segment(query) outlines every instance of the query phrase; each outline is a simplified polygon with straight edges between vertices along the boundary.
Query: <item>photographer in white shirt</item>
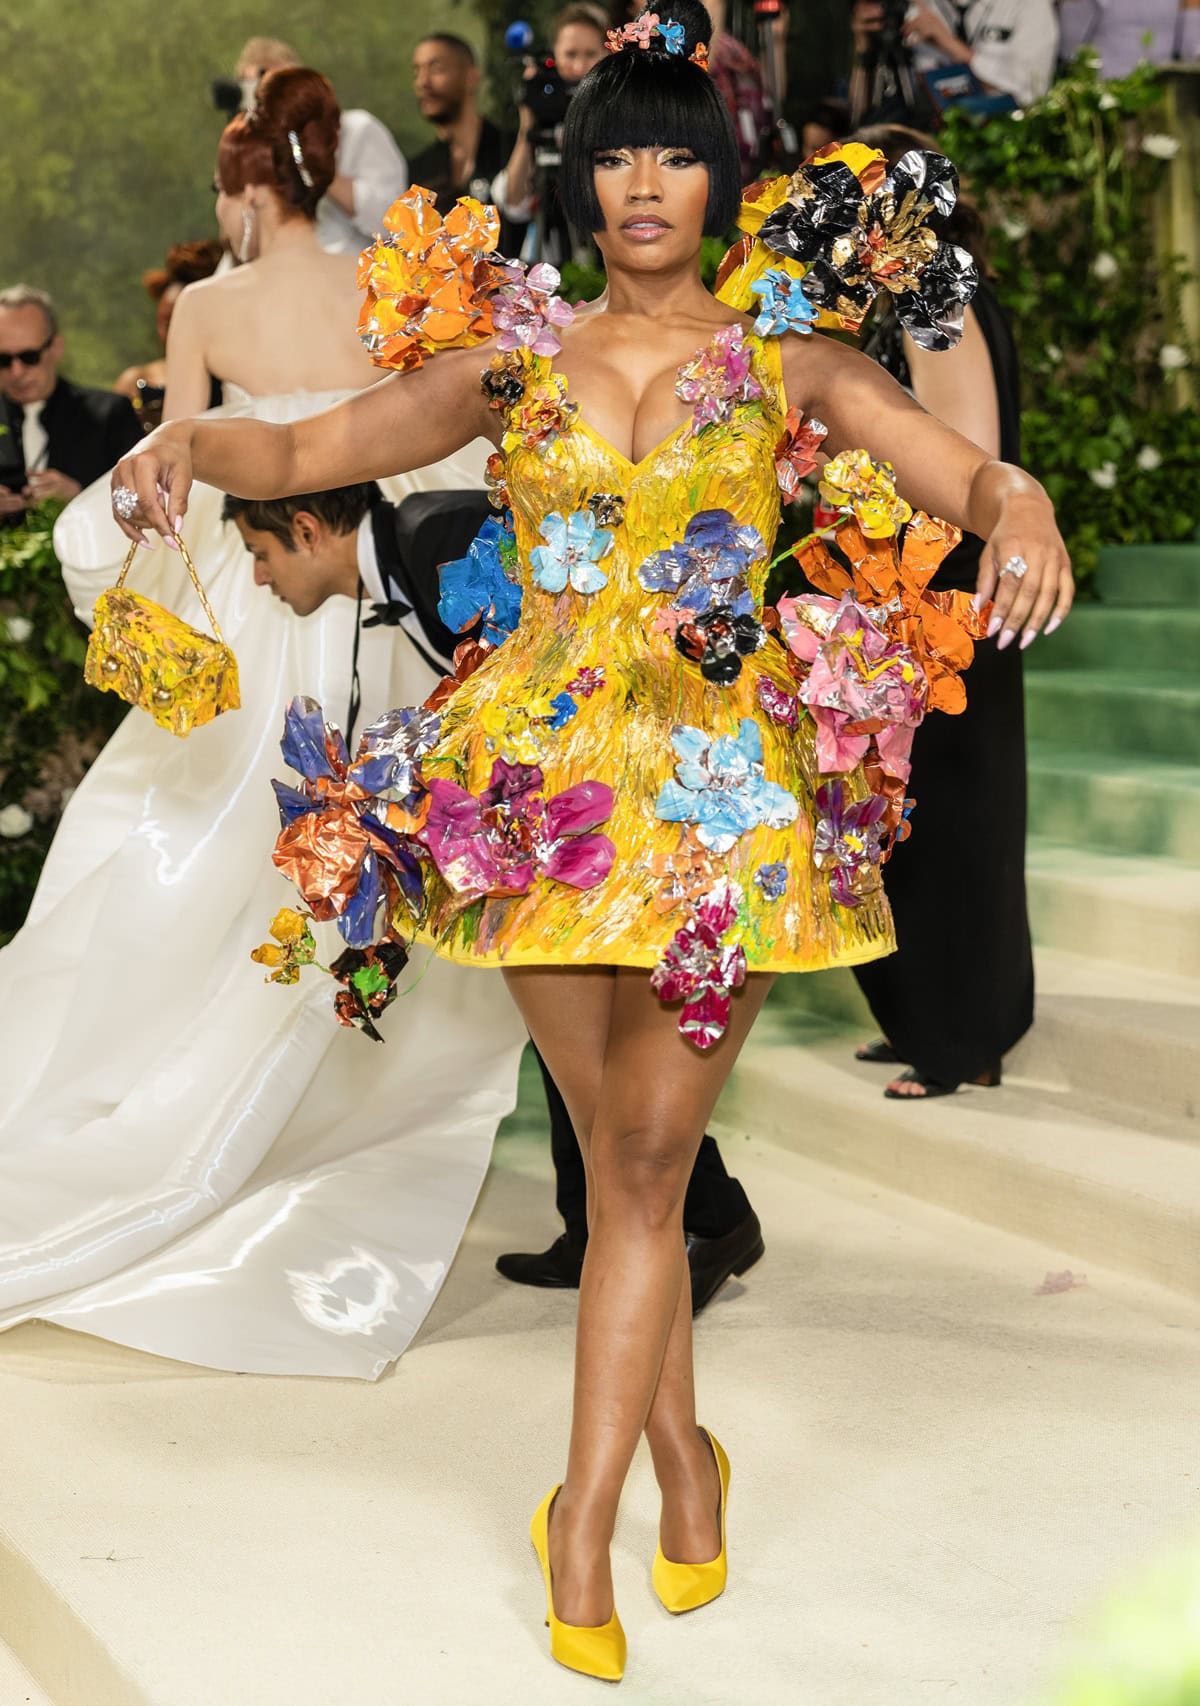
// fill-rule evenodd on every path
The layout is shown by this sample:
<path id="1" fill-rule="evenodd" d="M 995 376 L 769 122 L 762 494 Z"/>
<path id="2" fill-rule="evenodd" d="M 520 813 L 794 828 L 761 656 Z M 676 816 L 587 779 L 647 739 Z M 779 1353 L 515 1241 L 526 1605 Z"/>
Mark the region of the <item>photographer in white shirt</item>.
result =
<path id="1" fill-rule="evenodd" d="M 909 5 L 903 33 L 918 74 L 956 64 L 966 65 L 986 88 L 1011 95 L 1020 107 L 1044 96 L 1054 75 L 1058 44 L 1058 26 L 1053 0 L 919 0 Z M 860 52 L 883 23 L 883 0 L 853 0 L 852 25 Z"/>

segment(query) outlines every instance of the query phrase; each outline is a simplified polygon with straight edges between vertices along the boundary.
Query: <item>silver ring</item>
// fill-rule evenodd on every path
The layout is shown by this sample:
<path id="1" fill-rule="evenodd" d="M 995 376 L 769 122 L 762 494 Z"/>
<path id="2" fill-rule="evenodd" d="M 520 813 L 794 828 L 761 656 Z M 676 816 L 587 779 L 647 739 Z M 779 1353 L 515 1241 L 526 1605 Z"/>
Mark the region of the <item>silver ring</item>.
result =
<path id="1" fill-rule="evenodd" d="M 111 501 L 113 510 L 118 517 L 125 521 L 130 521 L 138 509 L 140 500 L 136 491 L 122 485 L 113 488 Z"/>
<path id="2" fill-rule="evenodd" d="M 1004 564 L 998 572 L 1002 575 L 1011 575 L 1019 580 L 1024 577 L 1028 570 L 1028 564 L 1022 555 L 1012 555 Z"/>

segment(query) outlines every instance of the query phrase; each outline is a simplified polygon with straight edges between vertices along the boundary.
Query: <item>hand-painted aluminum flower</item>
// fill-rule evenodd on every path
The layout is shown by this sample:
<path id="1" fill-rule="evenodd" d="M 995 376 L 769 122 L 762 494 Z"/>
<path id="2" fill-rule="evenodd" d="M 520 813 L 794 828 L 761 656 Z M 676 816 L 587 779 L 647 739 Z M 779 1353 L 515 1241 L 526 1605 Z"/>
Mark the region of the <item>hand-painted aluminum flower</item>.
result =
<path id="1" fill-rule="evenodd" d="M 827 435 L 828 428 L 814 416 L 805 423 L 798 409 L 790 408 L 785 419 L 784 432 L 775 448 L 777 482 L 785 502 L 795 502 L 802 495 L 804 478 L 816 468 L 822 442 Z"/>
<path id="2" fill-rule="evenodd" d="M 385 1041 L 374 1022 L 396 997 L 396 981 L 408 961 L 408 948 L 402 941 L 390 936 L 364 948 L 348 948 L 331 963 L 330 972 L 344 987 L 335 998 L 335 1014 L 342 1025 L 359 1029 L 373 1041 Z"/>
<path id="3" fill-rule="evenodd" d="M 772 721 L 793 730 L 798 727 L 800 715 L 799 702 L 796 697 L 776 685 L 769 677 L 759 676 L 756 688 L 756 695 L 759 706 Z"/>
<path id="4" fill-rule="evenodd" d="M 523 447 L 545 453 L 560 436 L 571 428 L 578 413 L 578 404 L 567 401 L 567 385 L 562 375 L 551 372 L 543 375 L 537 382 L 525 385 L 520 402 L 510 410 L 508 427 L 502 438 L 502 449 L 506 454 Z"/>
<path id="5" fill-rule="evenodd" d="M 553 357 L 562 347 L 557 329 L 572 324 L 576 310 L 554 293 L 560 282 L 560 275 L 556 268 L 542 261 L 527 270 L 519 261 L 506 261 L 502 269 L 504 281 L 496 292 L 492 305 L 493 321 L 498 333 L 495 346 L 502 352 L 528 348 L 535 355 Z"/>
<path id="6" fill-rule="evenodd" d="M 435 747 L 441 735 L 442 721 L 441 715 L 423 708 L 406 707 L 387 712 L 367 727 L 361 737 L 358 756 L 346 774 L 370 796 L 392 795 L 398 799 L 405 799 L 420 785 L 416 762 Z"/>
<path id="7" fill-rule="evenodd" d="M 543 755 L 550 721 L 554 714 L 549 697 L 541 694 L 514 705 L 506 701 L 493 701 L 480 707 L 477 714 L 479 723 L 487 741 L 488 750 L 512 764 L 536 764 Z"/>
<path id="8" fill-rule="evenodd" d="M 494 508 L 502 512 L 512 507 L 507 485 L 505 459 L 502 452 L 493 452 L 487 459 L 485 466 L 485 484 L 488 490 L 489 503 Z"/>
<path id="9" fill-rule="evenodd" d="M 949 349 L 961 338 L 964 307 L 978 288 L 978 270 L 967 251 L 939 241 L 928 221 L 951 210 L 957 198 L 957 176 L 948 159 L 931 151 L 913 150 L 903 156 L 880 186 L 868 189 L 844 160 L 816 158 L 798 168 L 789 181 L 786 199 L 763 219 L 757 235 L 768 249 L 808 264 L 803 283 L 807 297 L 817 308 L 837 315 L 847 330 L 857 330 L 877 293 L 885 288 L 892 294 L 900 322 L 920 346 L 933 350 Z"/>
<path id="10" fill-rule="evenodd" d="M 664 782 L 656 802 L 656 815 L 663 820 L 694 823 L 699 841 L 714 852 L 728 852 L 743 834 L 762 825 L 780 829 L 794 822 L 800 809 L 793 794 L 765 777 L 761 731 L 752 718 L 743 718 L 738 736 L 723 736 L 714 740 L 703 730 L 686 725 L 675 725 L 671 741 L 679 760 L 675 768 L 675 778 Z"/>
<path id="11" fill-rule="evenodd" d="M 500 645 L 519 622 L 523 589 L 508 575 L 506 560 L 515 562 L 515 543 L 511 524 L 498 517 L 488 517 L 463 557 L 443 565 L 439 571 L 441 591 L 437 612 L 447 627 L 459 632 L 482 620 L 481 638 L 490 645 Z"/>
<path id="12" fill-rule="evenodd" d="M 750 614 L 755 606 L 742 578 L 765 553 L 765 544 L 756 527 L 737 524 L 730 510 L 716 509 L 697 512 L 687 523 L 682 541 L 648 556 L 637 570 L 639 583 L 645 590 L 672 594 L 673 607 L 700 615 L 717 604 L 731 605 L 736 615 Z"/>
<path id="13" fill-rule="evenodd" d="M 526 351 L 515 351 L 510 353 L 493 355 L 488 365 L 480 374 L 480 385 L 491 409 L 502 412 L 512 409 L 522 400 L 532 376 L 531 366 Z"/>
<path id="14" fill-rule="evenodd" d="M 315 962 L 316 948 L 315 940 L 308 926 L 312 915 L 281 907 L 268 926 L 273 942 L 263 944 L 251 952 L 252 961 L 273 968 L 266 981 L 289 985 L 298 982 L 301 968 Z"/>
<path id="15" fill-rule="evenodd" d="M 386 232 L 364 251 L 359 264 L 358 283 L 366 292 L 357 332 L 377 365 L 404 370 L 422 365 L 425 355 L 442 348 L 465 347 L 482 341 L 493 333 L 492 296 L 503 274 L 490 259 L 499 237 L 499 218 L 495 208 L 461 197 L 444 221 L 438 215 L 431 192 L 415 185 L 392 205 L 384 221 Z"/>
<path id="16" fill-rule="evenodd" d="M 651 868 L 659 880 L 652 901 L 655 911 L 666 914 L 683 902 L 693 904 L 709 892 L 722 877 L 722 861 L 697 840 L 694 826 L 688 825 L 681 830 L 679 845 L 670 854 L 655 854 L 651 860 Z"/>
<path id="17" fill-rule="evenodd" d="M 845 450 L 825 465 L 820 482 L 820 494 L 829 504 L 845 512 L 852 512 L 861 530 L 869 539 L 891 538 L 913 515 L 912 508 L 896 493 L 894 469 L 889 462 L 874 463 L 865 449 Z"/>
<path id="18" fill-rule="evenodd" d="M 744 897 L 739 885 L 724 881 L 695 903 L 687 920 L 677 929 L 651 974 L 651 985 L 664 1003 L 682 1000 L 684 1004 L 678 1027 L 681 1034 L 701 1049 L 711 1048 L 728 1027 L 732 992 L 744 983 L 747 969 L 746 956 L 742 945 L 726 939 L 735 926 Z"/>
<path id="19" fill-rule="evenodd" d="M 586 666 L 580 667 L 573 678 L 566 685 L 566 692 L 588 699 L 604 687 L 607 673 L 604 665 L 594 667 Z"/>
<path id="20" fill-rule="evenodd" d="M 775 336 L 791 331 L 802 334 L 810 334 L 818 313 L 805 294 L 802 281 L 777 267 L 764 272 L 750 287 L 751 293 L 761 299 L 760 311 L 752 329 L 758 336 Z"/>
<path id="21" fill-rule="evenodd" d="M 295 884 L 310 912 L 321 922 L 335 918 L 340 933 L 351 946 L 362 947 L 371 941 L 379 905 L 385 904 L 389 918 L 402 902 L 413 913 L 419 909 L 422 886 L 419 863 L 407 839 L 390 829 L 373 808 L 377 803 L 352 773 L 341 732 L 323 721 L 320 705 L 309 698 L 296 698 L 287 709 L 281 749 L 286 760 L 301 774 L 300 789 L 273 782 L 282 824 L 273 855 L 275 866 Z"/>
<path id="22" fill-rule="evenodd" d="M 548 799 L 543 797 L 543 774 L 538 766 L 512 765 L 498 758 L 493 766 L 490 784 L 478 798 L 448 780 L 433 778 L 428 784 L 431 806 L 417 837 L 428 849 L 444 881 L 467 902 L 481 895 L 521 895 L 542 877 L 578 888 L 593 888 L 607 877 L 615 858 L 615 846 L 607 836 L 591 833 L 611 816 L 614 795 L 608 785 L 586 780 Z"/>
<path id="23" fill-rule="evenodd" d="M 878 868 L 881 860 L 879 824 L 886 810 L 886 801 L 878 795 L 870 795 L 863 800 L 847 804 L 845 785 L 840 779 L 822 785 L 815 793 L 815 805 L 818 814 L 813 843 L 813 861 L 818 868 L 829 872 L 833 900 L 844 906 L 854 907 L 876 892 L 880 883 Z"/>
<path id="24" fill-rule="evenodd" d="M 777 862 L 758 866 L 754 876 L 754 884 L 768 901 L 776 901 L 782 898 L 786 892 L 788 881 L 788 867 L 783 863 Z"/>
<path id="25" fill-rule="evenodd" d="M 733 606 L 724 604 L 711 606 L 704 614 L 687 621 L 681 621 L 675 630 L 675 644 L 678 651 L 690 661 L 698 663 L 702 676 L 716 686 L 729 686 L 736 682 L 742 672 L 742 659 L 758 650 L 765 644 L 766 634 L 762 624 L 751 614 L 735 614 Z"/>
<path id="26" fill-rule="evenodd" d="M 541 523 L 541 533 L 546 544 L 532 548 L 530 555 L 534 584 L 544 591 L 558 595 L 569 586 L 577 593 L 588 597 L 607 585 L 607 573 L 595 565 L 612 550 L 613 534 L 609 529 L 598 528 L 594 512 L 585 509 L 573 511 L 568 517 L 553 511 Z"/>
<path id="27" fill-rule="evenodd" d="M 635 19 L 607 32 L 606 45 L 610 52 L 618 52 L 629 46 L 636 46 L 644 49 L 649 47 L 652 38 L 658 35 L 660 27 L 658 14 L 646 9 Z"/>
<path id="28" fill-rule="evenodd" d="M 822 773 L 847 772 L 864 759 L 874 736 L 883 770 L 903 781 L 908 780 L 913 733 L 925 716 L 927 690 L 924 673 L 907 647 L 889 640 L 878 616 L 847 593 L 839 604 L 822 597 L 780 599 L 778 608 L 785 636 L 793 653 L 811 666 L 798 696 L 810 709 L 817 728 L 817 762 Z"/>
<path id="29" fill-rule="evenodd" d="M 424 703 L 424 708 L 431 711 L 438 710 L 479 667 L 496 648 L 474 640 L 466 640 L 457 645 L 452 656 L 453 674 L 443 677 Z"/>
<path id="30" fill-rule="evenodd" d="M 624 521 L 626 501 L 624 497 L 618 494 L 596 492 L 587 499 L 587 506 L 593 513 L 599 526 L 611 528 L 619 527 Z"/>
<path id="31" fill-rule="evenodd" d="M 759 401 L 764 393 L 752 370 L 752 350 L 746 345 L 743 327 L 735 322 L 717 333 L 707 347 L 678 370 L 675 391 L 680 400 L 692 404 L 691 435 L 709 426 L 730 420 L 739 404 Z"/>

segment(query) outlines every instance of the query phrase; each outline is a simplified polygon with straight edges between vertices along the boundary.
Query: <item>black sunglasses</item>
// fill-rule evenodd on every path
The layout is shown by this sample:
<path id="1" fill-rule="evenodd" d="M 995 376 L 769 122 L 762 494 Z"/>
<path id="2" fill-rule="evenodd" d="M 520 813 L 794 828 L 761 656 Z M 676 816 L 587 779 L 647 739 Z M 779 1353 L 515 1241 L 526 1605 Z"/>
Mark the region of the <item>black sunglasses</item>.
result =
<path id="1" fill-rule="evenodd" d="M 39 364 L 44 354 L 55 340 L 52 334 L 40 348 L 32 348 L 13 353 L 5 352 L 0 352 L 0 371 L 7 371 L 14 362 L 19 362 L 27 367 L 34 367 Z"/>

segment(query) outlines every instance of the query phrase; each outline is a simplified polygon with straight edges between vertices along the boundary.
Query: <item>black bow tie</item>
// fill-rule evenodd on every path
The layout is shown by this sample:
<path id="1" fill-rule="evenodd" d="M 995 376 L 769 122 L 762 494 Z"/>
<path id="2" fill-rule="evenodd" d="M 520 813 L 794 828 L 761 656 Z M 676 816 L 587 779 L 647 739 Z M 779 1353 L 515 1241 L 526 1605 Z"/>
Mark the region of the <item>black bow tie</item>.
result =
<path id="1" fill-rule="evenodd" d="M 401 624 L 403 618 L 412 614 L 412 606 L 400 600 L 387 601 L 389 602 L 371 604 L 372 614 L 363 621 L 363 628 L 382 625 L 395 626 Z"/>

